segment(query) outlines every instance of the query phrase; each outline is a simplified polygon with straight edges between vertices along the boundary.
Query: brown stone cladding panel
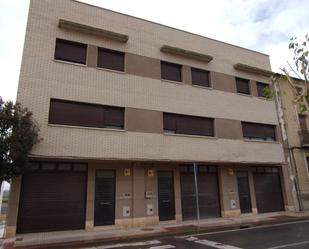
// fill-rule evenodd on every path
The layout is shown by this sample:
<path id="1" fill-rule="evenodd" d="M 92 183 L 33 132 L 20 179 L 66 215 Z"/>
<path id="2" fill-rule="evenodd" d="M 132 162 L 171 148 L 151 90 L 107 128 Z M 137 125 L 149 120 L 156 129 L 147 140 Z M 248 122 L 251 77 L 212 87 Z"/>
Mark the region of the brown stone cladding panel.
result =
<path id="1" fill-rule="evenodd" d="M 130 74 L 135 75 L 152 78 L 155 79 L 160 79 L 161 77 L 160 60 L 143 56 L 135 54 L 127 53 L 126 52 L 125 61 L 125 67 L 126 73 Z"/>
<path id="2" fill-rule="evenodd" d="M 127 131 L 141 132 L 152 133 L 163 133 L 163 113 L 158 111 L 130 108 L 126 108 L 125 114 L 126 116 L 126 127 L 125 127 Z"/>
<path id="3" fill-rule="evenodd" d="M 88 45 L 87 50 L 87 62 L 86 62 L 88 67 L 96 68 L 97 66 L 97 62 L 98 50 L 97 46 L 93 45 Z"/>
<path id="4" fill-rule="evenodd" d="M 242 122 L 237 120 L 233 120 L 227 119 L 219 118 L 215 120 L 215 124 L 216 134 L 218 138 L 243 140 L 243 137 L 241 123 Z"/>
<path id="5" fill-rule="evenodd" d="M 182 73 L 183 81 L 185 84 L 189 84 L 190 86 L 192 84 L 191 69 L 189 66 L 183 65 L 182 69 Z"/>
<path id="6" fill-rule="evenodd" d="M 217 90 L 229 92 L 236 93 L 236 86 L 235 77 L 230 75 L 215 72 L 211 72 L 210 79 L 211 77 L 211 84 L 213 88 Z"/>

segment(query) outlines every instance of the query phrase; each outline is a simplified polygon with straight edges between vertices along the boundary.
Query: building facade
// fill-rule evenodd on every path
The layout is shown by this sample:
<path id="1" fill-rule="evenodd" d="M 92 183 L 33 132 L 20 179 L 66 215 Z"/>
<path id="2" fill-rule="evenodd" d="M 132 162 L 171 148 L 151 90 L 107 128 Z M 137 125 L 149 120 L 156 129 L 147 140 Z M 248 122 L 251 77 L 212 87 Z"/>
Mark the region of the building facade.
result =
<path id="1" fill-rule="evenodd" d="M 263 88 L 269 84 L 270 63 L 267 55 L 144 20 L 71 0 L 31 0 L 17 99 L 23 105 L 31 110 L 40 129 L 41 142 L 35 146 L 30 156 L 31 172 L 13 180 L 7 222 L 6 237 L 21 233 L 81 229 L 91 230 L 97 227 L 130 227 L 167 222 L 173 223 L 196 219 L 197 213 L 195 194 L 193 162 L 197 165 L 197 176 L 200 218 L 221 217 L 234 217 L 249 213 L 256 215 L 260 213 L 294 210 L 294 202 L 291 192 L 292 184 L 286 166 L 275 101 L 267 101 L 263 96 Z"/>
<path id="2" fill-rule="evenodd" d="M 300 115 L 298 108 L 294 101 L 294 97 L 292 89 L 287 80 L 282 76 L 276 86 L 276 90 L 283 94 L 278 94 L 277 101 L 279 109 L 279 113 L 281 113 L 281 117 L 280 122 L 283 127 L 283 143 L 288 160 L 290 164 L 290 170 L 294 184 L 293 185 L 293 191 L 295 194 L 297 201 L 298 210 L 309 210 L 309 138 L 309 132 L 308 128 L 309 122 L 308 115 Z M 303 83 L 296 79 L 293 80 L 298 84 L 299 82 L 299 87 L 303 87 Z"/>

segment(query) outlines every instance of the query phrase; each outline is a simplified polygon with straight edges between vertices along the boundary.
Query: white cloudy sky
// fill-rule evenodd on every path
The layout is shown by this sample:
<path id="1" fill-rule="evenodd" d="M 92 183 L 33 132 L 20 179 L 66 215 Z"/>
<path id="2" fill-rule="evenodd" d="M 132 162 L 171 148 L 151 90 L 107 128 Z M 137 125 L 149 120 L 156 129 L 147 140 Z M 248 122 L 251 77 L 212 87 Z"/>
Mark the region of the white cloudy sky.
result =
<path id="1" fill-rule="evenodd" d="M 213 1 L 207 0 L 168 0 L 147 0 L 84 0 L 82 1 L 146 19 L 230 43 L 269 54 L 273 71 L 285 65 L 286 60 L 291 60 L 291 54 L 288 48 L 289 38 L 293 36 L 303 37 L 309 30 L 309 0 L 217 0 Z M 5 99 L 15 100 L 25 32 L 29 0 L 0 0 L 0 66 L 1 70 L 0 95 Z"/>

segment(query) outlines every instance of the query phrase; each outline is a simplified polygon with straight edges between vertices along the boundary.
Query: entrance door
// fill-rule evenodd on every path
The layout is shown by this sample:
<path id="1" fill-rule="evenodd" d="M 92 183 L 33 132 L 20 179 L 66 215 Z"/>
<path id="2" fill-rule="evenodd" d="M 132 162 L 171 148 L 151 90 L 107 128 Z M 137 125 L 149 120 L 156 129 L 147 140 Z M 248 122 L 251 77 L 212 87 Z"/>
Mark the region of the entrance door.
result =
<path id="1" fill-rule="evenodd" d="M 95 189 L 95 207 L 94 224 L 95 226 L 108 225 L 113 225 L 115 222 L 115 170 L 96 170 Z"/>
<path id="2" fill-rule="evenodd" d="M 250 189 L 249 185 L 248 172 L 246 171 L 237 171 L 238 192 L 239 194 L 240 207 L 241 213 L 248 213 L 252 212 L 251 202 Z"/>
<path id="3" fill-rule="evenodd" d="M 257 167 L 254 176 L 254 181 L 256 197 L 257 207 L 259 213 L 283 211 L 284 208 L 281 185 L 279 168 L 275 167 L 269 168 L 271 167 Z"/>
<path id="4" fill-rule="evenodd" d="M 175 218 L 175 212 L 174 191 L 174 180 L 173 171 L 158 171 L 158 196 L 159 216 L 159 220 L 161 221 L 170 220 L 174 220 Z"/>

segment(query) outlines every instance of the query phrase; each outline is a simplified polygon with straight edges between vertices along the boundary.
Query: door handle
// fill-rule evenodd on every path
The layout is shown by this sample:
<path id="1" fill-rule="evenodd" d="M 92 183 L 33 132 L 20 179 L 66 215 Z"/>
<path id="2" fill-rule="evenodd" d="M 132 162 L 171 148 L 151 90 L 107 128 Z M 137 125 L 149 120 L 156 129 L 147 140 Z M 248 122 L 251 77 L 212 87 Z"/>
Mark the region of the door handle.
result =
<path id="1" fill-rule="evenodd" d="M 110 205 L 112 203 L 110 202 L 100 202 L 100 205 Z"/>

